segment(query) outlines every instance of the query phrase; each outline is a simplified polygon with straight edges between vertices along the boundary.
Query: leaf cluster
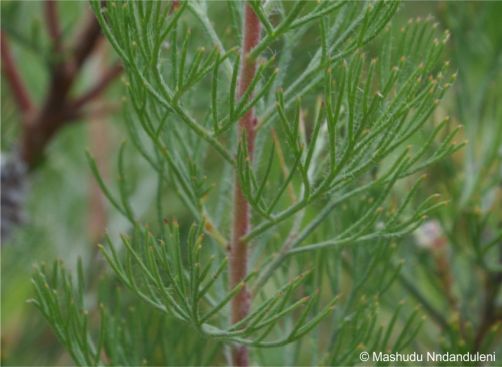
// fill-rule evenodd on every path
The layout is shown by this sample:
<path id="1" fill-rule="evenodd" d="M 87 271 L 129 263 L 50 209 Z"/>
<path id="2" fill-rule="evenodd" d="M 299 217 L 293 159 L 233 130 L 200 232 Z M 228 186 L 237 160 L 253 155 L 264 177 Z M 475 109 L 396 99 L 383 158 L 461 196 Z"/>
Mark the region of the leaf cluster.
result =
<path id="1" fill-rule="evenodd" d="M 118 243 L 109 239 L 102 251 L 117 277 L 149 306 L 183 321 L 206 336 L 228 343 L 239 343 L 261 348 L 283 346 L 296 341 L 331 316 L 334 324 L 333 344 L 348 354 L 326 355 L 327 361 L 353 363 L 356 348 L 363 342 L 376 348 L 388 345 L 395 323 L 379 328 L 365 301 L 362 290 L 378 299 L 396 278 L 399 268 L 388 259 L 389 242 L 415 230 L 430 212 L 442 204 L 434 194 L 412 207 L 421 180 L 415 173 L 457 151 L 463 144 L 452 143 L 459 128 L 451 128 L 447 117 L 425 135 L 420 135 L 455 76 L 448 73 L 448 64 L 442 62 L 442 52 L 449 34 L 438 35 L 430 19 L 411 22 L 400 29 L 389 24 L 399 5 L 395 2 L 249 2 L 265 28 L 260 43 L 247 55 L 240 55 L 217 33 L 209 17 L 209 3 L 198 1 L 182 2 L 176 10 L 160 2 L 90 2 L 105 34 L 126 66 L 129 109 L 125 118 L 133 147 L 158 174 L 157 224 L 154 230 L 140 224 L 129 202 L 123 148 L 118 162 L 120 178 L 117 195 L 101 177 L 91 157 L 91 166 L 111 204 L 132 223 L 135 228 Z M 242 240 L 252 248 L 251 271 L 245 282 L 228 290 L 226 253 L 230 207 L 228 192 L 235 176 L 252 210 L 252 229 Z M 172 189 L 191 214 L 192 228 L 165 224 L 164 190 Z M 246 284 L 253 291 L 253 303 L 248 316 L 236 324 L 228 325 L 228 303 Z M 250 156 L 247 139 L 235 136 L 238 119 L 253 109 L 257 117 L 254 161 Z M 257 71 L 244 95 L 236 99 L 239 69 L 244 56 L 258 61 Z M 398 202 L 391 196 L 398 180 L 408 177 L 412 183 L 408 193 Z M 316 41 L 306 62 L 293 62 L 295 54 L 302 50 L 302 41 L 313 37 Z M 41 292 L 36 298 L 50 321 L 55 317 L 49 305 L 51 293 Z M 237 2 L 228 5 L 234 23 L 240 25 L 242 13 Z M 415 328 L 415 313 L 404 323 L 402 335 Z M 371 288 L 378 267 L 385 269 L 380 286 Z M 308 267 L 325 269 L 330 279 L 326 284 L 325 273 L 305 272 Z M 328 269 L 349 275 L 344 285 Z M 392 348 L 403 349 L 410 341 L 401 337 Z M 422 137 L 420 147 L 405 146 L 416 136 Z M 212 46 L 203 47 L 195 32 L 200 32 Z M 377 37 L 382 47 L 376 52 L 369 47 Z M 342 302 L 336 297 L 346 287 L 350 288 Z M 366 272 L 356 265 L 364 258 Z M 375 322 L 358 324 L 367 317 Z M 94 347 L 89 356 L 100 355 Z M 42 277 L 35 282 L 42 289 Z M 75 325 L 85 326 L 77 317 Z"/>

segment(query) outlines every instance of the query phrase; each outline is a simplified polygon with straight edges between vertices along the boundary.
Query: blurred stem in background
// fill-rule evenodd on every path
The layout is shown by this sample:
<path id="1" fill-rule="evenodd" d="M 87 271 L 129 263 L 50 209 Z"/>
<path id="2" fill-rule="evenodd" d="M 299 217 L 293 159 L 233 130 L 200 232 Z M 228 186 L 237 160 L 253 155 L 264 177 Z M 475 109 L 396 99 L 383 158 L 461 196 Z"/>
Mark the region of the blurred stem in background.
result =
<path id="1" fill-rule="evenodd" d="M 108 156 L 112 149 L 105 117 L 102 114 L 96 113 L 89 117 L 90 120 L 88 125 L 89 137 L 89 151 L 95 158 L 98 168 L 106 179 L 109 175 L 109 168 L 107 164 Z M 97 243 L 102 239 L 107 227 L 107 216 L 106 212 L 105 199 L 94 177 L 90 177 L 89 207 L 89 236 L 91 243 Z M 106 78 L 106 59 L 105 55 L 106 51 L 105 44 L 101 44 L 95 56 L 95 66 L 96 83 Z M 94 103 L 97 109 L 104 110 L 107 105 L 104 101 L 99 100 Z"/>
<path id="2" fill-rule="evenodd" d="M 46 0 L 43 5 L 46 30 L 51 41 L 48 61 L 48 81 L 42 103 L 37 107 L 33 101 L 28 88 L 19 70 L 10 45 L 9 30 L 1 30 L 2 71 L 5 79 L 10 88 L 20 114 L 21 134 L 19 141 L 10 156 L 2 161 L 2 191 L 1 195 L 2 217 L 2 242 L 6 241 L 12 231 L 23 219 L 22 215 L 26 192 L 27 174 L 35 169 L 42 160 L 48 144 L 61 129 L 75 121 L 84 119 L 98 112 L 92 109 L 92 104 L 122 71 L 122 66 L 117 62 L 106 69 L 99 80 L 87 90 L 76 96 L 71 94 L 81 74 L 83 66 L 93 53 L 99 41 L 102 37 L 99 25 L 94 15 L 89 10 L 83 13 L 79 31 L 71 41 L 67 42 L 63 37 L 58 10 L 58 2 Z"/>
<path id="3" fill-rule="evenodd" d="M 96 243 L 103 237 L 108 221 L 105 203 L 93 176 L 84 175 L 82 188 L 88 189 L 85 202 L 86 218 L 79 217 L 80 187 L 72 185 L 72 177 L 82 164 L 74 149 L 69 149 L 73 132 L 88 134 L 87 139 L 80 135 L 78 143 L 88 144 L 102 171 L 106 174 L 110 151 L 115 139 L 109 135 L 108 116 L 119 111 L 120 106 L 109 102 L 104 93 L 122 72 L 122 66 L 116 62 L 110 62 L 109 48 L 92 13 L 85 2 L 68 7 L 66 2 L 48 1 L 37 3 L 14 2 L 2 2 L 1 56 L 2 60 L 2 126 L 1 211 L 2 245 L 6 245 L 2 258 L 2 306 L 4 313 L 2 324 L 2 364 L 53 363 L 68 364 L 67 355 L 58 347 L 53 336 L 25 302 L 31 291 L 28 279 L 23 279 L 21 274 L 28 273 L 35 258 L 39 260 L 56 255 L 65 259 L 80 254 L 89 261 L 94 271 L 89 272 L 94 282 L 102 275 L 96 261 L 97 249 Z M 74 215 L 82 220 L 78 227 L 85 229 L 79 233 L 72 233 L 70 242 L 65 236 L 65 230 L 70 232 Z M 33 205 L 45 207 L 42 216 L 55 217 L 59 226 L 47 226 L 48 221 L 36 216 L 40 214 Z M 40 75 L 43 82 L 41 88 L 37 88 L 37 80 L 32 73 L 41 63 Z M 42 348 L 29 355 L 23 352 L 38 344 Z M 5 114 L 6 106 L 16 111 L 13 117 Z M 23 30 L 16 28 L 16 21 L 22 17 Z M 54 147 L 48 148 L 58 135 L 63 135 Z M 29 33 L 30 27 L 34 30 L 39 23 L 42 31 Z M 4 133 L 10 128 L 15 132 L 10 137 Z M 76 127 L 78 122 L 88 122 L 87 126 Z M 70 126 L 74 126 L 71 132 L 60 134 Z M 51 206 L 44 205 L 44 200 L 54 202 Z M 64 211 L 70 207 L 72 218 Z M 65 165 L 65 161 L 72 161 L 72 167 Z M 80 247 L 81 238 L 86 244 Z"/>

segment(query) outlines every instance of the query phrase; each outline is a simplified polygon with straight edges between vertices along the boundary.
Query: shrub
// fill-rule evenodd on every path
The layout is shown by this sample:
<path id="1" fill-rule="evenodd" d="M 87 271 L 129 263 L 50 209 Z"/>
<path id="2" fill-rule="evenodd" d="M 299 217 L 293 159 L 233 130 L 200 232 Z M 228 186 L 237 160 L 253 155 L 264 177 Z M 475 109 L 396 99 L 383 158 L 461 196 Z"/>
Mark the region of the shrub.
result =
<path id="1" fill-rule="evenodd" d="M 111 205 L 131 223 L 132 230 L 119 239 L 109 236 L 101 250 L 114 273 L 101 283 L 100 326 L 96 332 L 85 310 L 93 305 L 86 297 L 83 267 L 79 267 L 77 287 L 59 262 L 51 270 L 42 266 L 34 277 L 36 293 L 34 301 L 78 364 L 186 364 L 191 357 L 194 364 L 216 364 L 225 356 L 230 364 L 323 364 L 342 365 L 358 363 L 360 351 L 405 350 L 420 326 L 419 311 L 394 307 L 388 324 L 380 326 L 379 300 L 399 275 L 401 265 L 395 255 L 395 241 L 419 227 L 431 211 L 443 204 L 434 194 L 418 202 L 414 195 L 420 189 L 420 171 L 462 147 L 452 142 L 458 130 L 445 118 L 430 131 L 424 127 L 453 79 L 441 55 L 449 34 L 438 35 L 430 19 L 413 21 L 401 28 L 390 24 L 399 4 L 395 2 L 172 2 L 92 2 L 92 7 L 107 38 L 119 55 L 127 74 L 127 111 L 124 116 L 131 142 L 121 146 L 118 163 L 118 181 L 115 189 L 105 182 L 91 156 L 89 163 Z M 140 154 L 157 174 L 157 196 L 153 218 L 139 218 L 129 200 L 135 179 L 129 176 L 127 163 L 129 154 Z M 410 185 L 406 194 L 397 201 L 392 189 L 400 179 Z M 166 191 L 173 191 L 186 210 L 172 210 L 179 205 L 166 201 Z M 229 24 L 219 24 L 219 13 L 229 17 Z M 131 291 L 115 290 L 115 279 Z M 126 308 L 135 298 L 142 302 L 132 310 Z"/>

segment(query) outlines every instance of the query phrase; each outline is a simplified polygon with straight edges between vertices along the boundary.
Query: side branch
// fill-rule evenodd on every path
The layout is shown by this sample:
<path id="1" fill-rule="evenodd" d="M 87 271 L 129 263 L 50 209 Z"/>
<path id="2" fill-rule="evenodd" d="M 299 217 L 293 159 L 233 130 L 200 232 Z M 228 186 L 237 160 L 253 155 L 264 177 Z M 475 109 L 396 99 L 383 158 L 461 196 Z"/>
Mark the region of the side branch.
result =
<path id="1" fill-rule="evenodd" d="M 61 32 L 58 13 L 57 10 L 57 2 L 52 0 L 46 0 L 44 9 L 47 26 L 47 30 L 50 37 L 52 41 L 54 51 L 57 53 L 60 53 L 62 48 L 61 39 Z"/>
<path id="2" fill-rule="evenodd" d="M 122 64 L 117 63 L 104 72 L 100 80 L 92 87 L 86 92 L 85 92 L 73 102 L 72 107 L 74 109 L 78 109 L 99 96 L 108 86 L 112 81 L 122 73 L 123 69 Z"/>
<path id="3" fill-rule="evenodd" d="M 76 38 L 73 49 L 74 67 L 77 71 L 80 67 L 92 52 L 99 40 L 101 35 L 101 31 L 99 23 L 94 14 L 89 13 L 86 20 L 84 25 L 81 31 Z"/>
<path id="4" fill-rule="evenodd" d="M 93 87 L 79 97 L 73 98 L 71 94 L 76 80 L 81 76 L 82 66 L 92 55 L 102 36 L 99 24 L 94 15 L 89 12 L 84 14 L 84 24 L 77 36 L 72 41 L 68 53 L 63 52 L 63 43 L 60 20 L 57 10 L 57 2 L 50 0 L 46 0 L 43 9 L 47 32 L 51 41 L 50 50 L 54 56 L 50 60 L 50 71 L 48 77 L 49 82 L 43 95 L 44 99 L 38 107 L 33 104 L 16 66 L 16 62 L 10 50 L 6 34 L 1 31 L 1 48 L 2 70 L 13 96 L 14 101 L 21 113 L 22 126 L 20 140 L 14 156 L 30 171 L 34 170 L 44 155 L 47 146 L 60 129 L 78 119 L 91 115 L 95 118 L 116 108 L 102 104 L 99 110 L 90 110 L 88 107 L 104 90 L 122 71 L 122 67 L 117 64 L 111 67 Z M 16 180 L 14 173 L 2 174 L 2 183 Z M 19 213 L 22 209 L 22 202 L 16 202 L 14 209 Z M 9 227 L 5 231 L 2 225 L 2 234 L 11 233 Z M 4 211 L 2 211 L 2 224 L 4 223 Z M 2 209 L 4 205 L 4 195 L 2 195 Z M 27 178 L 23 172 L 22 181 Z M 19 224 L 20 220 L 15 220 L 14 224 Z"/>
<path id="5" fill-rule="evenodd" d="M 8 42 L 3 32 L 1 32 L 1 49 L 2 69 L 13 94 L 16 103 L 21 113 L 25 115 L 33 108 L 32 103 L 25 86 L 16 67 Z"/>

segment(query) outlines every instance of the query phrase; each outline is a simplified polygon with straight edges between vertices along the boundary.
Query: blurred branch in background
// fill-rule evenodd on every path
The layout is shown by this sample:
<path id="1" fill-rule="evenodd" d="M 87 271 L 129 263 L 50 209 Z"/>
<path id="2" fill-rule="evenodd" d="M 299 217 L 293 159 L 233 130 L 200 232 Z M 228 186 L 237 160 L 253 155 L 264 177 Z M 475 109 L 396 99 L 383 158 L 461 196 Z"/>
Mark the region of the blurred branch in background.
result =
<path id="1" fill-rule="evenodd" d="M 122 69 L 121 65 L 113 62 L 113 55 L 86 3 L 49 1 L 38 3 L 2 2 L 2 168 L 2 244 L 6 245 L 2 250 L 2 341 L 1 365 L 66 365 L 70 363 L 67 354 L 61 349 L 47 326 L 25 301 L 31 294 L 31 284 L 25 274 L 29 273 L 33 262 L 57 256 L 69 260 L 81 255 L 92 269 L 91 276 L 92 285 L 102 275 L 95 244 L 103 237 L 105 226 L 110 224 L 100 191 L 86 169 L 83 151 L 87 146 L 96 159 L 101 171 L 105 174 L 111 146 L 115 144 L 113 113 L 119 112 L 121 105 L 112 101 L 117 88 L 108 89 L 116 80 Z M 30 163 L 22 155 L 23 148 L 37 152 Z M 25 146 L 32 140 L 41 139 L 39 145 Z M 63 94 L 57 87 L 67 88 Z M 47 137 L 48 130 L 53 129 L 52 135 Z M 86 47 L 77 44 L 85 41 Z"/>
<path id="2" fill-rule="evenodd" d="M 89 134 L 89 149 L 96 161 L 99 170 L 105 178 L 109 175 L 109 171 L 107 164 L 107 157 L 110 152 L 108 130 L 106 125 L 104 116 L 99 113 L 95 113 L 90 116 L 88 128 Z M 89 235 L 90 241 L 94 244 L 102 239 L 107 227 L 107 217 L 106 212 L 105 199 L 94 177 L 90 178 L 89 199 L 89 211 L 88 215 L 89 225 Z M 95 87 L 84 96 L 80 97 L 80 104 L 85 104 L 85 100 L 90 98 L 102 85 L 107 83 L 112 75 L 111 69 L 106 69 L 104 44 L 102 44 L 96 54 L 96 82 Z M 95 104 L 98 111 L 106 108 L 106 102 L 98 100 Z"/>
<path id="3" fill-rule="evenodd" d="M 64 41 L 58 11 L 58 2 L 46 1 L 44 5 L 44 14 L 47 31 L 51 42 L 51 56 L 49 62 L 49 81 L 41 104 L 36 107 L 16 65 L 16 61 L 10 46 L 7 31 L 1 30 L 2 70 L 20 113 L 21 123 L 21 136 L 16 150 L 6 159 L 2 160 L 2 242 L 7 239 L 14 226 L 22 221 L 22 213 L 28 172 L 33 171 L 42 160 L 47 146 L 54 136 L 65 126 L 74 121 L 89 117 L 90 112 L 89 105 L 97 99 L 108 86 L 122 71 L 122 66 L 118 63 L 109 66 L 93 86 L 77 97 L 71 95 L 82 71 L 82 67 L 94 52 L 99 41 L 102 37 L 99 25 L 93 14 L 89 10 L 84 14 L 80 31 L 67 45 Z"/>
<path id="4" fill-rule="evenodd" d="M 15 64 L 11 50 L 3 31 L 1 33 L 1 48 L 2 70 L 8 83 L 9 83 L 12 93 L 17 104 L 22 113 L 27 114 L 32 108 L 32 103 L 23 81 L 22 81 Z"/>

